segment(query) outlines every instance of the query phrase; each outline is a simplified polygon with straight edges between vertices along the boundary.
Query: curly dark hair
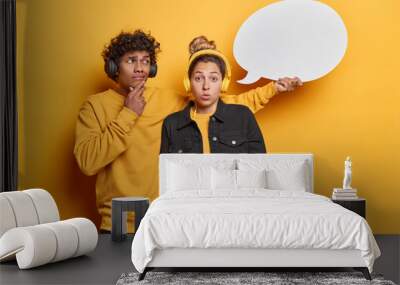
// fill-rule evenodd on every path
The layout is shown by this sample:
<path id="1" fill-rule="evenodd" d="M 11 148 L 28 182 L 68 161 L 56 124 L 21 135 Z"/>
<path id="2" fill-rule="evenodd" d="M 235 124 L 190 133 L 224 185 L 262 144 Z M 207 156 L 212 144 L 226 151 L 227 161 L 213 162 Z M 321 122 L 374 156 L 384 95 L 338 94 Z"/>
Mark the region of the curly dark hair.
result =
<path id="1" fill-rule="evenodd" d="M 150 56 L 150 61 L 152 65 L 156 63 L 157 59 L 157 55 L 160 51 L 160 44 L 150 33 L 146 33 L 139 29 L 132 33 L 126 32 L 122 32 L 118 35 L 111 39 L 110 43 L 106 45 L 102 53 L 102 56 L 105 62 L 105 71 L 112 80 L 116 81 L 117 77 L 117 74 L 112 74 L 107 67 L 108 61 L 112 60 L 119 66 L 120 59 L 125 53 L 133 51 L 147 51 Z"/>

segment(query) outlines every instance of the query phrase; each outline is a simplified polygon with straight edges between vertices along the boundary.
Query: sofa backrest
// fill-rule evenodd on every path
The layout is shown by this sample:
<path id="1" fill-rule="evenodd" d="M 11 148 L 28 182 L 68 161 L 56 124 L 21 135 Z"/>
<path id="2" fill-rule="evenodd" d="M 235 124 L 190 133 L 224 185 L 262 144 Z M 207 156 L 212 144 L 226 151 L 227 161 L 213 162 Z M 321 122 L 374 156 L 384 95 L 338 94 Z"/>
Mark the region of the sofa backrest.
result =
<path id="1" fill-rule="evenodd" d="M 17 227 L 23 227 L 59 221 L 60 219 L 59 212 L 55 201 L 48 191 L 41 189 L 30 189 L 22 191 L 13 191 L 0 193 L 0 214 L 1 218 L 0 229 L 0 237 L 10 229 Z"/>
<path id="2" fill-rule="evenodd" d="M 162 195 L 168 191 L 168 178 L 175 177 L 173 178 L 179 177 L 179 173 L 170 173 L 175 168 L 170 166 L 176 164 L 187 167 L 194 167 L 211 166 L 218 169 L 256 169 L 257 167 L 272 168 L 279 166 L 283 166 L 283 170 L 286 166 L 290 167 L 293 165 L 304 165 L 305 169 L 305 191 L 312 193 L 314 191 L 313 170 L 313 154 L 160 154 L 159 161 L 159 194 Z"/>

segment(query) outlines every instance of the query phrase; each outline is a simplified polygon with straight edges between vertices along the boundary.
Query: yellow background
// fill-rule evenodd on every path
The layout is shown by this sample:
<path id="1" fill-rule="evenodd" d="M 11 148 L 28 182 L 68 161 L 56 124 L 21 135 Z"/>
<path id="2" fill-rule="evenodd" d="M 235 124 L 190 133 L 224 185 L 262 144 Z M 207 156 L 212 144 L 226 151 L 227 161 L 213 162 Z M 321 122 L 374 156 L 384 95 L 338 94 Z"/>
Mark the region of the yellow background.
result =
<path id="1" fill-rule="evenodd" d="M 238 28 L 253 12 L 275 1 L 264 0 L 238 1 L 227 0 L 177 1 L 156 0 L 150 1 L 118 0 L 17 0 L 17 47 L 19 122 L 19 189 L 42 187 L 51 192 L 57 202 L 62 219 L 84 215 L 98 223 L 99 219 L 95 207 L 94 177 L 85 177 L 78 168 L 73 156 L 74 130 L 79 107 L 88 95 L 99 92 L 112 85 L 103 72 L 103 62 L 100 55 L 104 45 L 121 30 L 130 31 L 139 27 L 150 32 L 161 42 L 162 52 L 159 57 L 159 72 L 157 78 L 149 80 L 149 84 L 183 91 L 182 78 L 188 56 L 187 45 L 193 37 L 203 34 L 216 41 L 219 49 L 227 55 L 233 66 L 233 81 L 243 78 L 245 71 L 238 66 L 232 55 L 232 45 Z M 315 154 L 315 193 L 330 196 L 333 187 L 340 187 L 343 179 L 343 161 L 348 154 L 353 158 L 353 186 L 359 189 L 359 195 L 367 199 L 367 218 L 375 234 L 400 234 L 400 87 L 399 78 L 400 56 L 400 0 L 323 0 L 342 16 L 348 30 L 349 44 L 345 57 L 339 66 L 324 78 L 309 83 L 291 94 L 282 94 L 274 98 L 257 116 L 270 152 L 310 152 Z M 235 83 L 230 85 L 230 93 L 234 94 L 267 83 L 263 80 L 256 84 L 245 86 Z"/>

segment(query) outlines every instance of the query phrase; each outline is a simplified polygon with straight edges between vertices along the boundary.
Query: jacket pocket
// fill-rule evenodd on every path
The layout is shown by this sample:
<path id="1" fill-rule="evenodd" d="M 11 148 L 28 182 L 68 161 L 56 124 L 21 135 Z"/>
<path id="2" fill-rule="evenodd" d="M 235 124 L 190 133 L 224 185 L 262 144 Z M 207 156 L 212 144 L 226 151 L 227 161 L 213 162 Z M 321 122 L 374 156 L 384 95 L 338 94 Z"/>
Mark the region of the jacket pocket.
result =
<path id="1" fill-rule="evenodd" d="M 248 141 L 246 137 L 240 134 L 221 134 L 220 139 L 219 137 L 220 146 L 220 150 L 221 152 L 234 153 L 243 153 L 247 152 L 248 145 Z"/>
<path id="2" fill-rule="evenodd" d="M 226 137 L 221 137 L 220 140 L 221 143 L 227 146 L 235 147 L 239 147 L 243 145 L 243 144 L 247 142 L 247 140 L 245 137 L 241 136 L 224 136 Z"/>

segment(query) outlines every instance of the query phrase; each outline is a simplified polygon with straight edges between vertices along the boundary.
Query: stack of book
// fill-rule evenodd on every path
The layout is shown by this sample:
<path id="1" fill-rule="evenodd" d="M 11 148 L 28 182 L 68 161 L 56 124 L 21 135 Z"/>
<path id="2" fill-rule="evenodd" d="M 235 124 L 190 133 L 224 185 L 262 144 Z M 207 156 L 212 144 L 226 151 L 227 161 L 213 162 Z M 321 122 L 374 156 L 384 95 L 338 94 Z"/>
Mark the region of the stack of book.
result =
<path id="1" fill-rule="evenodd" d="M 350 189 L 334 188 L 332 195 L 332 199 L 337 200 L 349 200 L 358 199 L 357 193 L 357 189 Z"/>

